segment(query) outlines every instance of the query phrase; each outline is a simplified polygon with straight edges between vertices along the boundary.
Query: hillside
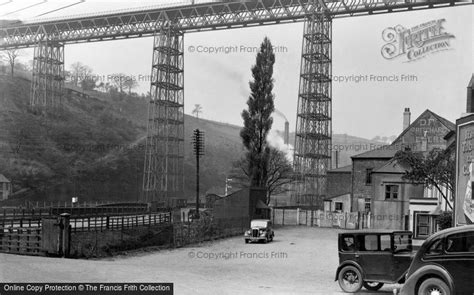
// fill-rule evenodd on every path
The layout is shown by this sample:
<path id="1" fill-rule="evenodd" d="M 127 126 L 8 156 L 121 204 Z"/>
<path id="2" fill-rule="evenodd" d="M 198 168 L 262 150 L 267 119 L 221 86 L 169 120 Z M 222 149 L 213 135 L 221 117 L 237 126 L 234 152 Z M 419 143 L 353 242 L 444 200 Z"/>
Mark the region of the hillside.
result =
<path id="1" fill-rule="evenodd" d="M 0 76 L 0 158 L 0 172 L 12 180 L 15 192 L 23 192 L 13 197 L 19 201 L 70 201 L 72 196 L 78 196 L 81 201 L 104 200 L 137 200 L 141 194 L 148 101 L 144 97 L 132 96 L 116 93 L 87 92 L 90 97 L 80 97 L 74 94 L 66 95 L 63 100 L 63 107 L 53 112 L 47 111 L 40 112 L 32 110 L 28 107 L 30 83 L 27 79 Z M 201 192 L 223 194 L 226 176 L 232 165 L 243 153 L 238 126 L 201 119 L 185 115 L 185 195 L 190 198 L 194 198 L 195 182 L 195 165 L 192 153 L 191 138 L 193 129 L 198 128 L 205 132 L 206 153 L 201 162 Z M 350 164 L 350 155 L 362 152 L 376 142 L 346 135 L 334 135 L 333 145 L 341 149 L 339 156 L 339 166 Z M 3 205 L 15 202 L 9 199 Z M 289 142 L 294 143 L 294 133 Z"/>
<path id="2" fill-rule="evenodd" d="M 141 97 L 133 97 L 116 93 L 112 95 L 98 92 L 89 92 L 90 98 L 85 98 L 74 95 L 64 97 L 62 109 L 51 112 L 36 113 L 28 107 L 30 80 L 0 76 L 0 123 L 2 127 L 0 131 L 0 172 L 13 181 L 15 192 L 27 188 L 28 192 L 19 198 L 34 201 L 53 200 L 70 201 L 71 196 L 79 196 L 80 200 L 135 200 L 139 197 L 142 180 L 148 101 Z M 193 128 L 200 128 L 206 132 L 206 155 L 202 160 L 201 186 L 203 194 L 209 190 L 223 194 L 226 174 L 232 162 L 240 156 L 241 148 L 239 137 L 239 127 L 185 116 L 185 190 L 187 195 L 194 195 L 194 161 L 191 148 L 191 135 Z"/>

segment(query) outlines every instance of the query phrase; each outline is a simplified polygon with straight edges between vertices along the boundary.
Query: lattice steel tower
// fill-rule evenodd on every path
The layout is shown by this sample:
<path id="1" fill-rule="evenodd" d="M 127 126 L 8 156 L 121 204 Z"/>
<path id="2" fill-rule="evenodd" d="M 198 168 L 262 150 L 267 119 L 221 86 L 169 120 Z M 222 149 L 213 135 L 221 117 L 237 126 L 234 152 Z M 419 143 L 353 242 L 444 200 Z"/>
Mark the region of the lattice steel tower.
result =
<path id="1" fill-rule="evenodd" d="M 154 38 L 151 89 L 151 98 L 148 113 L 148 126 L 145 157 L 143 187 L 143 202 L 158 202 L 163 205 L 168 205 L 169 198 L 176 197 L 182 197 L 184 189 L 184 103 L 183 70 L 184 63 L 183 56 L 183 33 L 170 27 L 157 32 Z"/>
<path id="2" fill-rule="evenodd" d="M 332 130 L 331 121 L 332 111 L 331 107 L 332 95 L 331 74 L 332 68 L 332 23 L 331 16 L 317 8 L 315 12 L 305 20 L 304 27 L 300 78 L 296 125 L 294 167 L 297 174 L 297 182 L 293 201 L 298 204 L 314 206 L 323 209 L 323 200 L 326 194 L 327 171 L 331 161 L 331 142 Z"/>
<path id="3" fill-rule="evenodd" d="M 33 77 L 31 85 L 30 106 L 36 106 L 55 107 L 60 106 L 62 98 L 64 85 L 64 46 L 62 43 L 51 41 L 40 41 L 34 50 L 33 69 Z"/>

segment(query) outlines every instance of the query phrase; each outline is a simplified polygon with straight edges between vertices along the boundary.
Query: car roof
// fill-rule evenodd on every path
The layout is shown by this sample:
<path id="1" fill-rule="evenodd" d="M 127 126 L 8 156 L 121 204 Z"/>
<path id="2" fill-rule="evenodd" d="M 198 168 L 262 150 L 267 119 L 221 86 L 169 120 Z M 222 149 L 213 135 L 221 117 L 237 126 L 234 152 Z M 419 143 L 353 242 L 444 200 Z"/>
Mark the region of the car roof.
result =
<path id="1" fill-rule="evenodd" d="M 340 232 L 339 235 L 351 234 L 354 235 L 375 234 L 388 234 L 397 233 L 408 234 L 412 234 L 412 232 L 411 231 L 399 230 L 379 229 L 361 229 L 363 230 L 358 230 L 346 231 Z"/>
<path id="2" fill-rule="evenodd" d="M 426 243 L 435 239 L 439 237 L 443 237 L 450 234 L 459 233 L 465 232 L 474 231 L 474 225 L 464 225 L 462 226 L 454 227 L 442 230 L 437 232 L 426 239 L 425 243 Z"/>
<path id="3" fill-rule="evenodd" d="M 271 221 L 268 219 L 252 219 L 251 222 L 254 221 Z"/>

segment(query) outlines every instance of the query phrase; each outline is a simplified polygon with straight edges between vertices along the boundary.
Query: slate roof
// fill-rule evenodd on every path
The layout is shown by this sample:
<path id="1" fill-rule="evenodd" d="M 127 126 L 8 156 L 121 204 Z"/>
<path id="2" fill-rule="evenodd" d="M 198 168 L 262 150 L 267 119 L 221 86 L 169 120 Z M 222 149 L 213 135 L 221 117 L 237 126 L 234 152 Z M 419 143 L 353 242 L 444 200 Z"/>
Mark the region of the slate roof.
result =
<path id="1" fill-rule="evenodd" d="M 375 149 L 371 150 L 363 153 L 352 156 L 351 158 L 355 159 L 360 158 L 382 158 L 390 159 L 394 157 L 396 153 L 399 149 L 397 146 L 391 145 L 385 145 Z"/>
<path id="2" fill-rule="evenodd" d="M 392 173 L 399 174 L 404 174 L 409 168 L 395 160 L 391 160 L 383 166 L 379 168 L 374 170 L 373 173 L 389 173 L 394 174 Z"/>

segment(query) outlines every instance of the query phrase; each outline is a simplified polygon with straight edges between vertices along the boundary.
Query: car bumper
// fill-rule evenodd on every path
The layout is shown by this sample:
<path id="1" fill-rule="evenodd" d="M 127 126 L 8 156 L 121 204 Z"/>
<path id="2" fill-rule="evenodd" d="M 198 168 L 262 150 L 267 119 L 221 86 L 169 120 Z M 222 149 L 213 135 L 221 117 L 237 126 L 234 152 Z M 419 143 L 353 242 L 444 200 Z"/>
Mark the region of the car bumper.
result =
<path id="1" fill-rule="evenodd" d="M 244 238 L 245 240 L 254 241 L 259 241 L 266 240 L 266 237 L 265 236 L 261 237 L 252 237 L 249 236 Z"/>

